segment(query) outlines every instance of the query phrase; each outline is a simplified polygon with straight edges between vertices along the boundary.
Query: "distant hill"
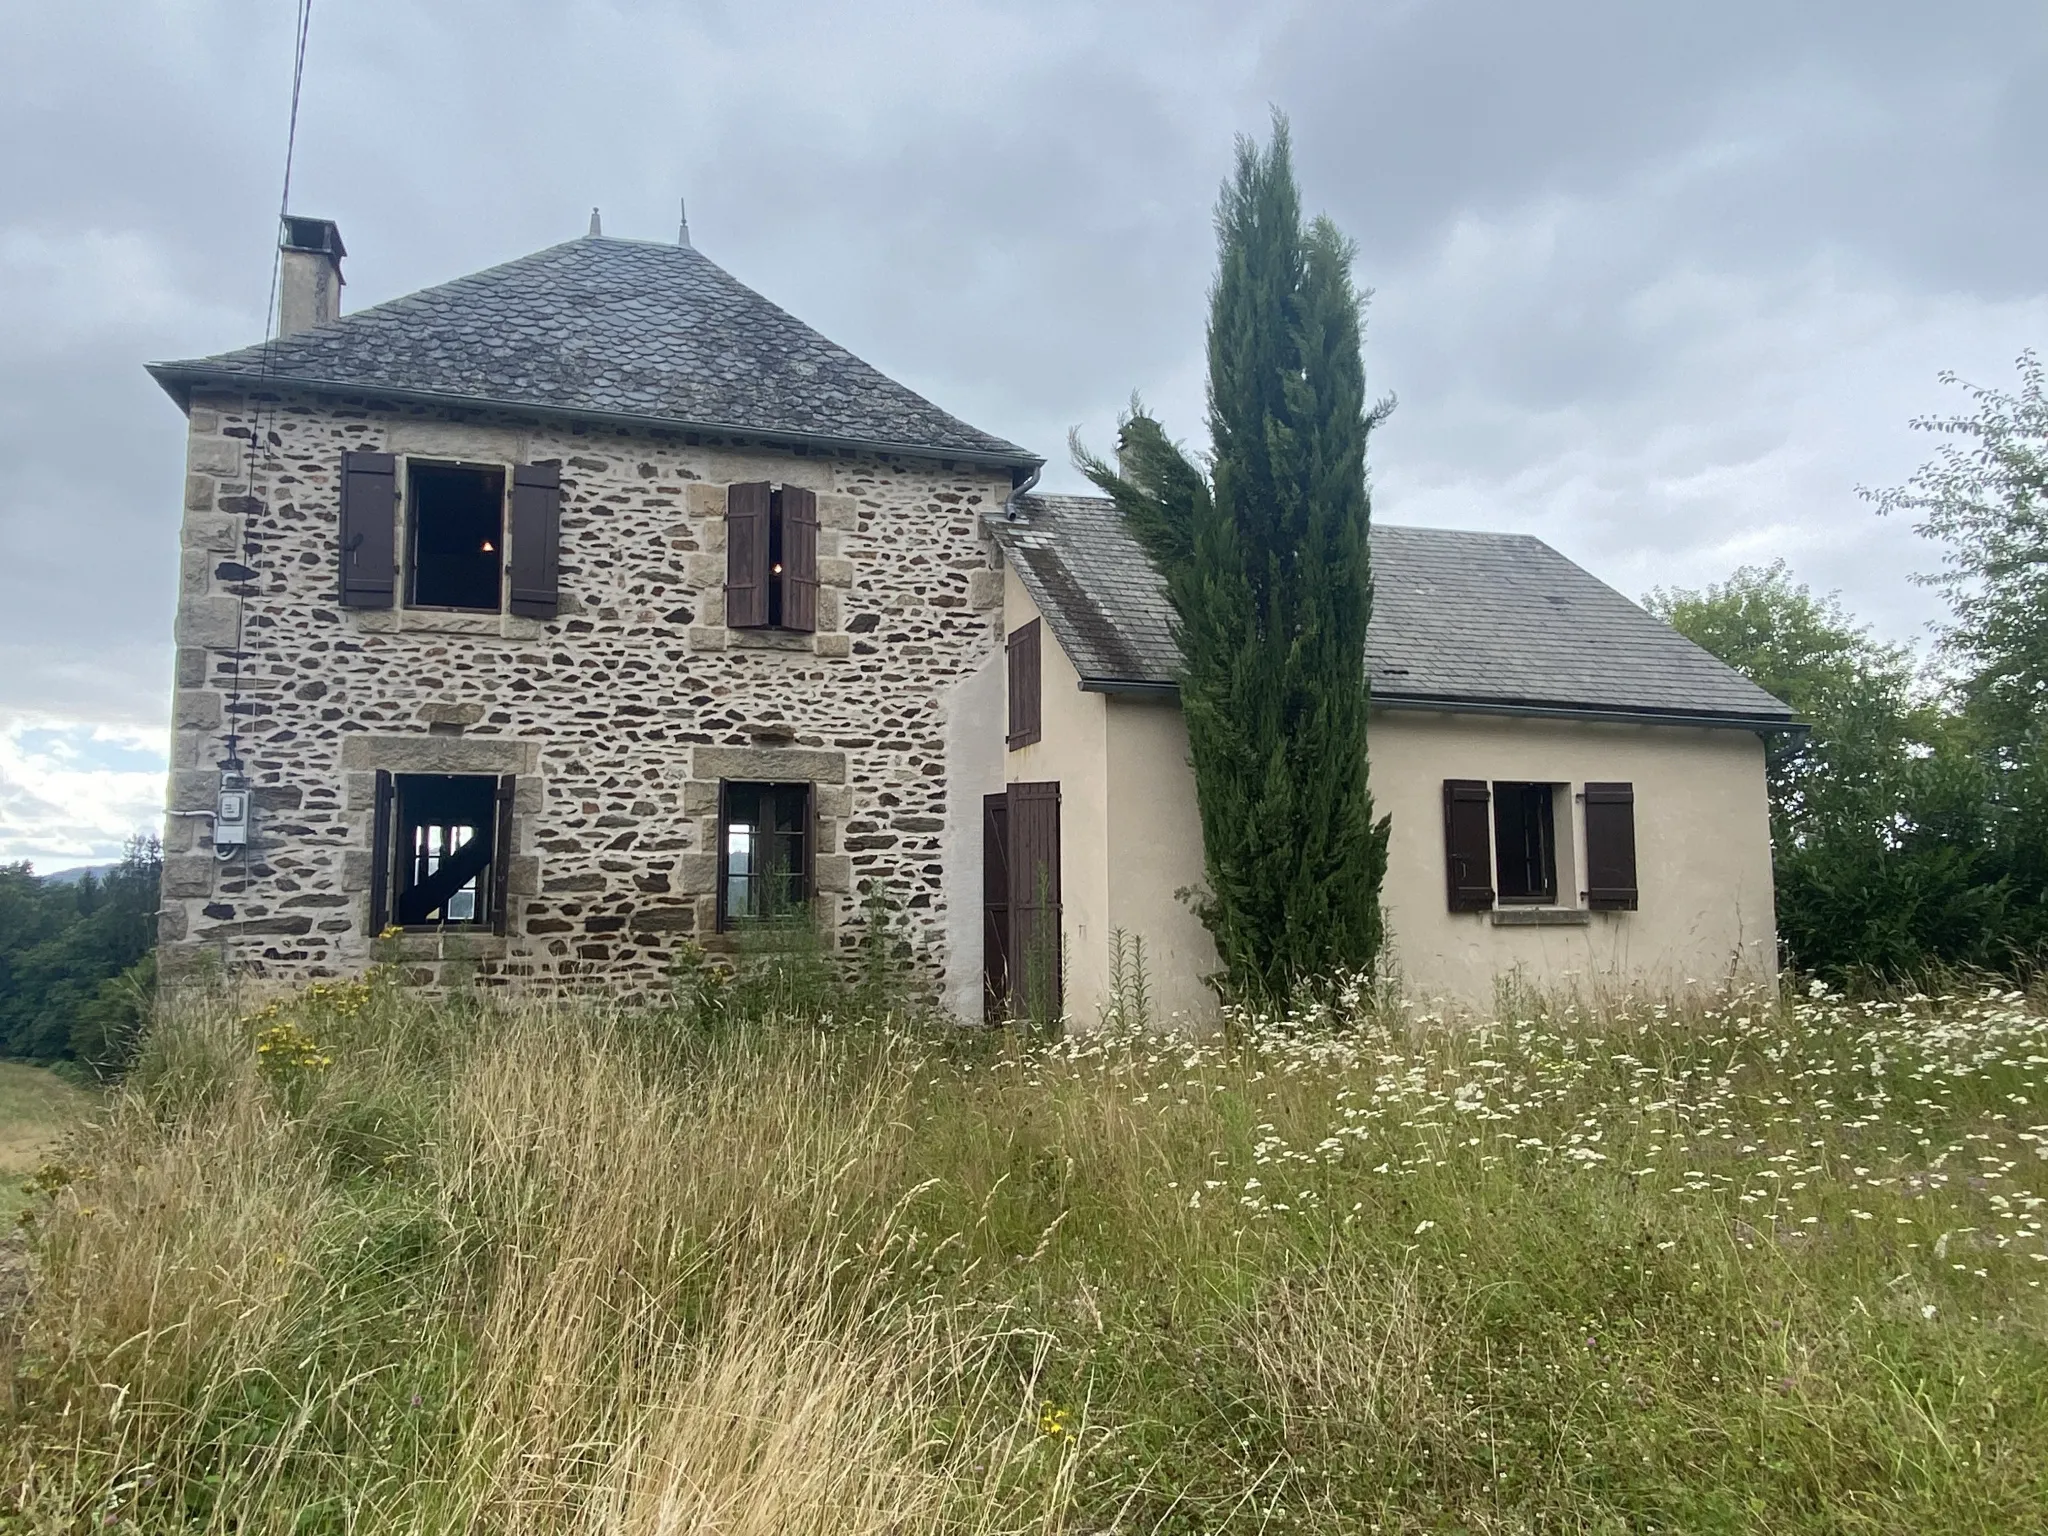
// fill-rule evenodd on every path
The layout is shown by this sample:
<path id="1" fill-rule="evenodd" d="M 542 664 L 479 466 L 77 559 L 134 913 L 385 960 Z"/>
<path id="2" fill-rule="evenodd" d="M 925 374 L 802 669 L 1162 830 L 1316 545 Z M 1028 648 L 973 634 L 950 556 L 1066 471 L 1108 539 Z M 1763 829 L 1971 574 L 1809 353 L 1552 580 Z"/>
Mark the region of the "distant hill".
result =
<path id="1" fill-rule="evenodd" d="M 103 880 L 109 872 L 119 867 L 119 861 L 102 864 L 83 866 L 59 871 L 40 877 L 46 885 L 64 886 L 77 884 L 87 873 Z"/>

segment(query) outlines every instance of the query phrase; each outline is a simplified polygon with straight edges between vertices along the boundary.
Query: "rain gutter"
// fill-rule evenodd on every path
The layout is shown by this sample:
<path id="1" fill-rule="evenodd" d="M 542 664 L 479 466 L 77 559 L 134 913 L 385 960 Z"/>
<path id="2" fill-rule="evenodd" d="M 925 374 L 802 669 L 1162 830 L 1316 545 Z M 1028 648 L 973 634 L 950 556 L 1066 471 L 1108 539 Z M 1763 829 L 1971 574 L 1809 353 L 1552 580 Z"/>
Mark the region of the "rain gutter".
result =
<path id="1" fill-rule="evenodd" d="M 1380 709 L 1688 727 L 1745 729 L 1764 734 L 1806 735 L 1810 730 L 1808 723 L 1789 717 L 1754 716 L 1554 703 L 1472 699 L 1433 695 L 1406 695 L 1375 691 L 1371 696 L 1371 707 Z M 1178 684 L 1153 680 L 1083 677 L 1078 685 L 1083 692 L 1164 701 L 1178 699 Z"/>

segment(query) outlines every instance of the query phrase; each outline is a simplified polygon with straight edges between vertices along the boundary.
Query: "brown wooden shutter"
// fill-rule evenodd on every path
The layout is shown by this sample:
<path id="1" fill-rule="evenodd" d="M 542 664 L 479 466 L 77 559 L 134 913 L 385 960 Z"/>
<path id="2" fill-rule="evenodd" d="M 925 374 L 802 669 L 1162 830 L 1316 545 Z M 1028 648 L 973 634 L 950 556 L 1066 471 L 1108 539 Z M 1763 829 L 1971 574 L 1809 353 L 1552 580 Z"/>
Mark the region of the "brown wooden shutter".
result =
<path id="1" fill-rule="evenodd" d="M 391 608 L 394 603 L 396 564 L 396 459 L 385 453 L 349 452 L 342 455 L 339 525 L 340 569 L 340 601 L 343 606 L 359 608 Z"/>
<path id="2" fill-rule="evenodd" d="M 1639 899 L 1632 783 L 1602 782 L 1584 784 L 1584 808 L 1588 907 L 1597 910 L 1637 910 Z"/>
<path id="3" fill-rule="evenodd" d="M 984 1021 L 998 1023 L 1009 1014 L 1011 986 L 1009 958 L 1010 932 L 1010 865 L 1008 827 L 1008 796 L 1000 793 L 983 796 Z"/>
<path id="4" fill-rule="evenodd" d="M 378 769 L 375 775 L 369 933 L 373 939 L 390 925 L 390 901 L 394 875 L 392 848 L 392 825 L 395 796 L 395 780 L 390 772 Z"/>
<path id="5" fill-rule="evenodd" d="M 516 775 L 503 775 L 498 778 L 495 809 L 496 813 L 490 877 L 490 922 L 493 933 L 502 937 L 509 932 L 510 876 L 515 847 L 514 814 L 516 791 Z"/>
<path id="6" fill-rule="evenodd" d="M 1490 788 L 1485 781 L 1445 780 L 1443 785 L 1448 902 L 1451 911 L 1481 911 L 1490 909 L 1495 903 L 1490 828 Z"/>
<path id="7" fill-rule="evenodd" d="M 815 783 L 807 782 L 804 787 L 802 862 L 800 896 L 806 905 L 806 911 L 815 915 L 817 894 L 816 877 L 819 823 L 818 818 L 818 799 Z"/>
<path id="8" fill-rule="evenodd" d="M 727 491 L 726 532 L 727 547 L 726 620 L 729 627 L 765 627 L 769 622 L 769 568 L 771 488 L 767 482 L 734 484 Z"/>
<path id="9" fill-rule="evenodd" d="M 782 525 L 782 627 L 791 631 L 814 632 L 817 626 L 818 562 L 818 519 L 816 495 L 810 490 L 786 485 L 780 493 Z"/>
<path id="10" fill-rule="evenodd" d="M 1059 1016 L 1063 1006 L 1063 966 L 1060 888 L 1060 787 L 1057 782 L 1011 783 L 1007 790 L 1007 826 L 1010 855 L 1009 888 L 1011 940 L 1008 950 L 1012 981 L 1012 1011 L 1023 1018 L 1050 1019 Z"/>
<path id="11" fill-rule="evenodd" d="M 547 619 L 556 618 L 559 606 L 560 471 L 553 463 L 514 466 L 511 506 L 510 547 L 510 611 L 516 615 Z"/>
<path id="12" fill-rule="evenodd" d="M 1011 751 L 1041 740 L 1042 721 L 1041 706 L 1041 623 L 1034 619 L 1007 636 L 1008 725 L 1007 744 Z"/>

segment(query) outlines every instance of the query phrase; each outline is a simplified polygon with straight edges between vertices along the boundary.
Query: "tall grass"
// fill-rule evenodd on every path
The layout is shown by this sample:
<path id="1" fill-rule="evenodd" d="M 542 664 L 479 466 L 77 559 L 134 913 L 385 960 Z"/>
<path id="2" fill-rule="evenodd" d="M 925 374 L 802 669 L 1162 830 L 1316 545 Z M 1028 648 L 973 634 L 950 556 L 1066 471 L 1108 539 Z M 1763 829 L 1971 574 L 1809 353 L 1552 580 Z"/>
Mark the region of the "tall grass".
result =
<path id="1" fill-rule="evenodd" d="M 1855 1003 L 1829 996 L 1589 1012 L 1530 1000 L 1497 1022 L 1456 1024 L 1337 991 L 1301 1017 L 1238 1020 L 1226 1042 L 1112 1031 L 1054 1044 L 896 1024 L 424 999 L 380 980 L 310 989 L 246 1016 L 216 999 L 163 1020 L 133 1075 L 34 1208 L 35 1292 L 0 1336 L 0 1525 L 32 1530 L 778 1532 L 1447 1530 L 2011 1531 L 2048 1528 L 2047 1017 L 2016 993 Z"/>

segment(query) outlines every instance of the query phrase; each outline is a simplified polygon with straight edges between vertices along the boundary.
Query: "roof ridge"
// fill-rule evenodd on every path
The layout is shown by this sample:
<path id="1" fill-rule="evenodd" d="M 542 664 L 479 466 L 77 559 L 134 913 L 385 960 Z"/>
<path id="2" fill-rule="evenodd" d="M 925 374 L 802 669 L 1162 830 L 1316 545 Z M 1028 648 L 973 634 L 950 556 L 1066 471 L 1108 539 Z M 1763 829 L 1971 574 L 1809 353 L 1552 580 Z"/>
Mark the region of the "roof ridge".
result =
<path id="1" fill-rule="evenodd" d="M 649 246 L 662 249 L 695 251 L 701 257 L 704 253 L 695 245 L 684 245 L 674 240 L 665 240 L 605 233 L 594 235 L 582 235 L 556 244 L 568 244 L 591 241 L 640 246 Z"/>
<path id="2" fill-rule="evenodd" d="M 1540 535 L 1519 530 L 1468 529 L 1438 525 L 1399 523 L 1372 518 L 1369 525 L 1373 531 L 1410 532 L 1476 538 L 1518 540 L 1530 542 L 1556 553 L 1555 547 Z M 1111 509 L 1116 505 L 1114 498 L 1097 494 L 1035 491 L 1018 499 L 1025 505 L 1035 502 L 1060 501 L 1086 504 L 1092 507 Z"/>

